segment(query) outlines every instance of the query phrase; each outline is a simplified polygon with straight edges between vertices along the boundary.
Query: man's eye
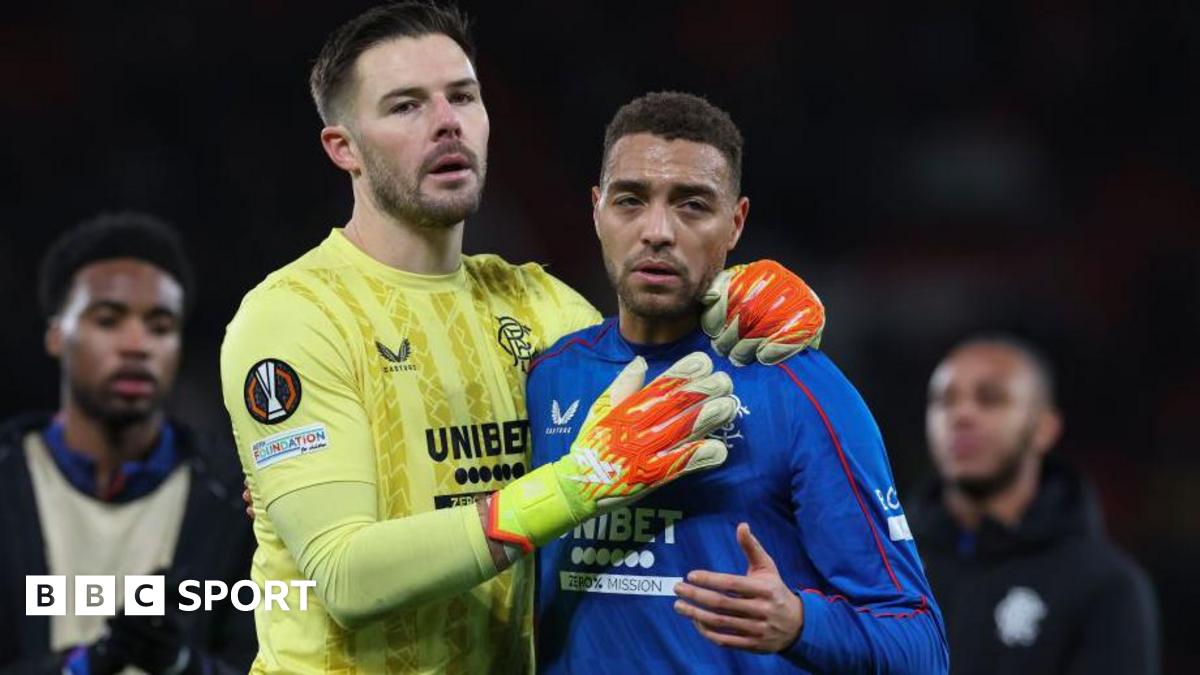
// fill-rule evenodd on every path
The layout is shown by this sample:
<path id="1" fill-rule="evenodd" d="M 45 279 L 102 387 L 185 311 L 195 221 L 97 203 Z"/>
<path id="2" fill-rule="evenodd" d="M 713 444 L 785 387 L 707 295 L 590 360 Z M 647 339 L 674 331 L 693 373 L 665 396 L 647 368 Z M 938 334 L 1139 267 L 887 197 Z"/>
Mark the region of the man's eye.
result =
<path id="1" fill-rule="evenodd" d="M 98 314 L 93 317 L 94 322 L 98 325 L 105 328 L 111 328 L 116 326 L 119 321 L 119 317 L 114 314 L 105 313 L 103 314 Z"/>
<path id="2" fill-rule="evenodd" d="M 391 113 L 396 114 L 401 114 L 410 112 L 416 109 L 417 105 L 415 101 L 405 101 L 398 103 L 391 108 Z"/>
<path id="3" fill-rule="evenodd" d="M 451 95 L 449 99 L 452 104 L 464 104 L 471 103 L 477 100 L 477 96 L 470 92 L 458 92 Z"/>
<path id="4" fill-rule="evenodd" d="M 160 336 L 168 335 L 176 331 L 176 323 L 174 319 L 166 318 L 162 318 L 153 320 L 149 322 L 149 330 L 154 334 Z"/>
<path id="5" fill-rule="evenodd" d="M 637 207 L 641 202 L 637 198 L 630 195 L 624 195 L 626 196 L 621 196 L 614 200 L 614 204 L 618 206 L 629 207 Z"/>
<path id="6" fill-rule="evenodd" d="M 684 209 L 701 212 L 707 212 L 710 210 L 708 204 L 700 200 L 688 200 L 681 205 Z"/>
<path id="7" fill-rule="evenodd" d="M 994 407 L 1004 405 L 1007 401 L 1007 395 L 1001 391 L 990 389 L 983 389 L 977 393 L 977 400 L 978 404 L 984 407 Z"/>

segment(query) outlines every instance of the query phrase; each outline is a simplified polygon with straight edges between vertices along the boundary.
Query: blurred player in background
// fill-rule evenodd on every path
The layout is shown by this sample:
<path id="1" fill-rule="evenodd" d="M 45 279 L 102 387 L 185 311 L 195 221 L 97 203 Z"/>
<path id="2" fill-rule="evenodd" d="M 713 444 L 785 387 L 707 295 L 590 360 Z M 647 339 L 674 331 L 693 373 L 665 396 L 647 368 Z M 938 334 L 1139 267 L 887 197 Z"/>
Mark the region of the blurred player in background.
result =
<path id="1" fill-rule="evenodd" d="M 538 667 L 549 673 L 690 672 L 946 673 L 947 655 L 942 623 L 901 508 L 879 430 L 858 393 L 823 353 L 811 348 L 776 365 L 716 366 L 732 378 L 739 409 L 734 420 L 714 434 L 729 446 L 729 459 L 720 470 L 661 490 L 637 505 L 590 520 L 538 552 Z M 702 313 L 701 295 L 741 237 L 750 206 L 740 187 L 742 135 L 727 114 L 696 95 L 655 92 L 621 107 L 606 130 L 599 186 L 592 189 L 595 226 L 619 301 L 619 316 L 559 340 L 532 368 L 528 388 L 535 466 L 561 458 L 578 430 L 577 406 L 592 399 L 630 359 L 644 359 L 652 376 L 691 351 L 712 351 L 706 333 L 717 333 L 723 311 Z M 822 325 L 822 309 L 805 287 L 770 288 L 767 281 L 778 269 L 756 263 L 740 278 L 717 277 L 731 299 L 759 293 L 771 311 L 807 318 L 814 342 Z"/>
<path id="2" fill-rule="evenodd" d="M 24 616 L 25 575 L 116 575 L 119 607 L 124 575 L 166 572 L 168 589 L 180 579 L 219 579 L 231 584 L 247 575 L 253 541 L 237 500 L 240 474 L 229 448 L 168 417 L 163 409 L 178 367 L 186 308 L 193 302 L 192 275 L 176 233 L 154 217 L 131 212 L 97 217 L 64 234 L 47 253 L 41 269 L 40 297 L 48 321 L 45 348 L 61 365 L 61 395 L 57 414 L 30 414 L 8 421 L 0 432 L 0 586 L 13 592 L 0 596 L 0 673 L 84 673 L 92 675 L 121 672 L 172 673 L 244 672 L 255 650 L 251 616 L 220 602 L 213 611 L 175 612 L 168 600 L 166 616 L 74 616 L 72 587 L 69 582 L 67 616 Z"/>
<path id="3" fill-rule="evenodd" d="M 929 384 L 927 432 L 931 458 L 941 479 L 930 485 L 913 511 L 913 528 L 920 540 L 929 575 L 945 613 L 955 673 L 1007 673 L 1029 675 L 1057 673 L 1140 675 L 1158 673 L 1159 641 L 1155 603 L 1150 585 L 1140 568 L 1104 538 L 1100 509 L 1090 485 L 1062 460 L 1049 453 L 1061 435 L 1062 421 L 1055 399 L 1053 375 L 1048 361 L 1031 345 L 1009 336 L 982 336 L 960 342 L 938 365 Z"/>
<path id="4" fill-rule="evenodd" d="M 332 33 L 311 72 L 312 93 L 323 121 L 321 143 L 333 163 L 350 175 L 355 203 L 349 221 L 307 254 L 272 274 L 247 295 L 228 329 L 221 356 L 223 389 L 257 515 L 253 579 L 314 579 L 317 597 L 306 612 L 258 612 L 259 651 L 254 672 L 524 672 L 531 668 L 532 573 L 526 554 L 590 516 L 691 471 L 718 466 L 726 456 L 723 442 L 702 438 L 735 414 L 728 377 L 714 373 L 708 356 L 689 358 L 643 389 L 637 368 L 619 376 L 585 416 L 592 430 L 564 461 L 528 474 L 529 426 L 524 403 L 525 372 L 534 355 L 563 335 L 598 322 L 594 307 L 535 264 L 514 266 L 493 255 L 462 255 L 463 221 L 477 210 L 486 174 L 489 128 L 467 24 L 457 10 L 407 3 L 371 9 Z M 778 359 L 805 346 L 786 327 L 745 320 L 728 331 L 730 347 L 748 337 L 739 354 Z M 652 431 L 650 421 L 678 422 Z M 778 284 L 796 278 L 781 272 Z"/>

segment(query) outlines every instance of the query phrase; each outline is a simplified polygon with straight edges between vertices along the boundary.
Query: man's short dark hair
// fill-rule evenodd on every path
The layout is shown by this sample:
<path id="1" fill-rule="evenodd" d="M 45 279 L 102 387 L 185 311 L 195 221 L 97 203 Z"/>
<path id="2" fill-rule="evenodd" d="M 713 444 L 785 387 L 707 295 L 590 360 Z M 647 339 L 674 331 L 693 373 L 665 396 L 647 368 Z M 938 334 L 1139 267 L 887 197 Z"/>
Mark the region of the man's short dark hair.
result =
<path id="1" fill-rule="evenodd" d="M 61 311 L 79 270 L 89 264 L 104 260 L 132 258 L 154 265 L 173 277 L 183 289 L 185 308 L 190 308 L 193 302 L 194 281 L 192 271 L 179 236 L 171 226 L 155 216 L 135 212 L 104 213 L 79 224 L 61 235 L 51 246 L 42 260 L 39 275 L 39 300 L 44 316 L 49 320 Z"/>
<path id="2" fill-rule="evenodd" d="M 626 104 L 619 109 L 606 128 L 601 171 L 603 177 L 613 145 L 624 136 L 641 133 L 648 133 L 669 141 L 678 139 L 711 145 L 721 152 L 728 164 L 734 193 L 740 193 L 741 167 L 743 147 L 743 135 L 728 114 L 702 97 L 686 93 L 669 91 L 649 93 Z"/>
<path id="3" fill-rule="evenodd" d="M 454 6 L 441 6 L 425 1 L 396 3 L 372 8 L 348 21 L 333 32 L 323 46 L 310 74 L 311 93 L 322 120 L 327 124 L 333 123 L 340 114 L 341 99 L 353 77 L 354 65 L 363 52 L 380 43 L 397 38 L 413 38 L 440 33 L 455 41 L 474 64 L 475 46 L 470 33 L 470 23 L 465 14 Z"/>
<path id="4" fill-rule="evenodd" d="M 1052 406 L 1057 405 L 1057 376 L 1052 362 L 1044 351 L 1032 342 L 1022 337 L 1006 332 L 981 332 L 969 336 L 957 343 L 949 352 L 953 353 L 970 346 L 989 345 L 1000 346 L 1016 352 L 1028 361 L 1039 384 L 1042 388 L 1046 403 Z"/>

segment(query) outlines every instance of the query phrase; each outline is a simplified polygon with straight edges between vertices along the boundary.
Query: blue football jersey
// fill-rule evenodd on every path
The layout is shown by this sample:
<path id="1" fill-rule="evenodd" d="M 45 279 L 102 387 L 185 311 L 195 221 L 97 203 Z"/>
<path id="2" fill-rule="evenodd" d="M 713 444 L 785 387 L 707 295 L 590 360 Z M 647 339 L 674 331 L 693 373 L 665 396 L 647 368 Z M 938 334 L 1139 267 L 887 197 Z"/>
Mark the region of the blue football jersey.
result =
<path id="1" fill-rule="evenodd" d="M 648 360 L 647 382 L 691 351 L 704 351 L 732 378 L 739 408 L 734 421 L 714 433 L 729 446 L 728 460 L 719 468 L 677 480 L 627 508 L 617 509 L 580 525 L 537 551 L 536 638 L 540 673 L 906 672 L 928 674 L 948 671 L 944 628 L 904 515 L 878 427 L 857 391 L 823 353 L 811 348 L 778 365 L 736 367 L 712 351 L 708 338 L 698 331 L 671 345 L 647 347 L 624 341 L 614 318 L 562 339 L 533 363 L 527 383 L 527 406 L 531 424 L 535 467 L 565 455 L 592 402 L 637 354 Z M 715 646 L 673 610 L 674 585 L 695 569 L 744 574 L 747 563 L 735 537 L 736 525 L 744 520 L 775 561 L 785 582 L 802 597 L 805 623 L 798 641 L 783 654 L 762 655 Z"/>

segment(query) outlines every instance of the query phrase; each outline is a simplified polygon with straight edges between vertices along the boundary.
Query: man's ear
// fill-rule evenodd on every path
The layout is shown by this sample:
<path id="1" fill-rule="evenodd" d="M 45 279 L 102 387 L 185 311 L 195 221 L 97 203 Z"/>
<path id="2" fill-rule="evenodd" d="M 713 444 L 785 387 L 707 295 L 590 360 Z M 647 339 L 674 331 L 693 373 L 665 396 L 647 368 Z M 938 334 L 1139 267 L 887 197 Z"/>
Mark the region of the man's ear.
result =
<path id="1" fill-rule="evenodd" d="M 1036 451 L 1043 456 L 1056 445 L 1061 436 L 1063 429 L 1063 420 L 1060 412 L 1055 407 L 1049 407 L 1041 414 L 1033 435 L 1033 444 Z"/>
<path id="2" fill-rule="evenodd" d="M 49 321 L 44 337 L 44 345 L 47 353 L 56 359 L 61 358 L 63 345 L 63 334 L 60 319 L 56 316 Z"/>
<path id="3" fill-rule="evenodd" d="M 330 125 L 323 128 L 320 134 L 321 144 L 326 153 L 334 164 L 339 168 L 355 176 L 359 175 L 362 171 L 362 167 L 352 135 L 347 127 L 343 125 Z"/>
<path id="4" fill-rule="evenodd" d="M 733 212 L 733 226 L 727 246 L 726 250 L 731 251 L 735 248 L 743 232 L 745 223 L 747 219 L 750 205 L 748 197 L 743 196 L 738 199 Z"/>

